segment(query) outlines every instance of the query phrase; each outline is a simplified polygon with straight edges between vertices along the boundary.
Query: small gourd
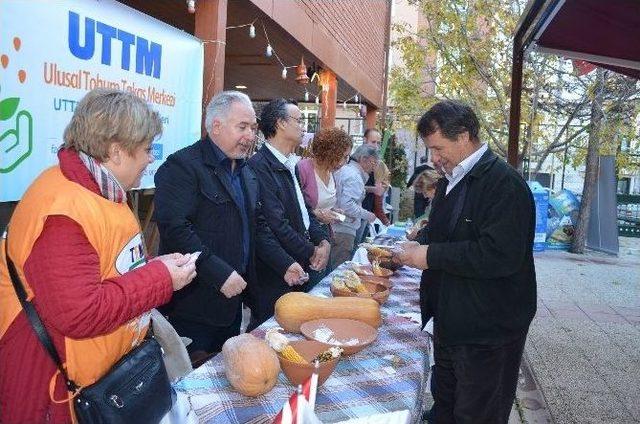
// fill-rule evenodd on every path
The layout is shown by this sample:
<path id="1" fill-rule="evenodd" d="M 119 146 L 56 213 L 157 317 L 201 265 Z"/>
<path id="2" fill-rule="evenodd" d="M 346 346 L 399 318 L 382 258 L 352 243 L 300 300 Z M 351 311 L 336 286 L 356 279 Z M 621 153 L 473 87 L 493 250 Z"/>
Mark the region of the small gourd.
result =
<path id="1" fill-rule="evenodd" d="M 222 348 L 222 352 L 226 377 L 233 388 L 244 395 L 254 397 L 269 392 L 277 382 L 280 366 L 278 358 L 274 350 L 264 341 L 250 334 L 246 333 L 227 339 Z"/>

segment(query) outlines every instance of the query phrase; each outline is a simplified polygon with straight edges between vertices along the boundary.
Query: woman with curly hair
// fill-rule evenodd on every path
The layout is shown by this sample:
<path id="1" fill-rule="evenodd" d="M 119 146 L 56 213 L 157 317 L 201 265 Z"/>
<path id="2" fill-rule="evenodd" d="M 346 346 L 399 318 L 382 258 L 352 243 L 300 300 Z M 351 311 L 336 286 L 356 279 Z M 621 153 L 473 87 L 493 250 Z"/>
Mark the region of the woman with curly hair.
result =
<path id="1" fill-rule="evenodd" d="M 297 165 L 298 176 L 305 200 L 312 209 L 319 221 L 331 228 L 331 224 L 339 221 L 339 215 L 333 209 L 337 201 L 336 192 L 336 185 L 333 173 L 344 165 L 348 160 L 353 144 L 351 137 L 344 130 L 337 128 L 326 128 L 319 131 L 315 136 L 311 145 L 311 157 L 301 160 Z M 332 269 L 327 269 L 328 273 Z"/>

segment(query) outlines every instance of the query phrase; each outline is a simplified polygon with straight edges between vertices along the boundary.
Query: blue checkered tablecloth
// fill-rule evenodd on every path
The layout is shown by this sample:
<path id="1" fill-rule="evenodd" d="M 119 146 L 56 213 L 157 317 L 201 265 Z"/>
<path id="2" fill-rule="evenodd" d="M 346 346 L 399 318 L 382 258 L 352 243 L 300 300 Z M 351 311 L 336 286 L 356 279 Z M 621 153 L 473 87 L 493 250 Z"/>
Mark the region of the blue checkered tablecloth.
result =
<path id="1" fill-rule="evenodd" d="M 342 358 L 331 376 L 319 389 L 316 402 L 316 414 L 323 423 L 330 423 L 392 411 L 409 410 L 413 421 L 419 422 L 421 415 L 423 395 L 429 369 L 428 348 L 428 334 L 421 331 L 418 323 L 404 315 L 408 312 L 419 315 L 419 286 L 420 272 L 405 267 L 397 271 L 391 278 L 393 284 L 388 301 L 382 307 L 383 323 L 378 330 L 378 338 L 368 347 L 356 354 Z M 221 355 L 217 355 L 176 383 L 175 388 L 180 394 L 187 397 L 191 408 L 202 423 L 270 423 L 294 390 L 284 374 L 280 372 L 278 384 L 269 392 L 254 399 L 235 392 L 226 379 Z M 312 294 L 329 296 L 330 274 L 313 289 Z M 259 337 L 263 337 L 265 330 L 279 324 L 272 318 L 252 332 Z M 302 335 L 286 334 L 291 339 L 302 338 Z M 341 271 L 341 267 L 333 273 Z"/>

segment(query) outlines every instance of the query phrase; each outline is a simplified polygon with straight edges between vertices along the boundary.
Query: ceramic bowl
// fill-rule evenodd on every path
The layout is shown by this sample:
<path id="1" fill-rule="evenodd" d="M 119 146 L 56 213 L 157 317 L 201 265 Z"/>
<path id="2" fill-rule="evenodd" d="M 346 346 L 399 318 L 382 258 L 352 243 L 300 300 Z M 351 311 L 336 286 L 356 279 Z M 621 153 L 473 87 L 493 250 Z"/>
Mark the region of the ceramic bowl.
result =
<path id="1" fill-rule="evenodd" d="M 329 319 L 320 319 L 306 322 L 301 325 L 300 329 L 302 334 L 309 339 L 317 341 L 322 343 L 326 346 L 338 346 L 344 349 L 343 355 L 350 355 L 359 352 L 374 341 L 377 337 L 377 329 L 361 321 L 346 319 L 331 318 Z"/>
<path id="2" fill-rule="evenodd" d="M 321 353 L 329 349 L 326 344 L 313 340 L 299 340 L 297 341 L 291 341 L 290 344 L 303 358 L 309 362 L 308 364 L 301 364 L 290 361 L 278 355 L 280 362 L 281 369 L 292 384 L 296 386 L 305 382 L 313 372 L 315 367 L 312 361 Z M 338 358 L 328 361 L 319 363 L 318 376 L 318 386 L 324 383 L 334 370 L 340 358 Z"/>

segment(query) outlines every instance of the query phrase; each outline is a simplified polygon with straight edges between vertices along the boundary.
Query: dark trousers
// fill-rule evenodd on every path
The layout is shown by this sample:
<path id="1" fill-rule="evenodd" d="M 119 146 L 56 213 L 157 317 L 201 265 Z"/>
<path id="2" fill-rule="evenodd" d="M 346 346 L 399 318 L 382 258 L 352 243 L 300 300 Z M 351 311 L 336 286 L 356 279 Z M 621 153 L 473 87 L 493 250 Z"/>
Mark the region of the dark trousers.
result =
<path id="1" fill-rule="evenodd" d="M 507 423 L 515 396 L 520 364 L 526 338 L 525 335 L 509 343 L 495 346 L 479 345 L 441 346 L 436 338 L 434 345 L 435 363 L 435 373 L 437 377 L 437 389 L 435 393 L 436 424 L 456 423 L 461 424 L 469 423 L 478 424 L 496 424 Z"/>
<path id="2" fill-rule="evenodd" d="M 222 346 L 226 340 L 239 334 L 242 317 L 242 309 L 240 303 L 235 318 L 230 326 L 216 326 L 169 316 L 169 320 L 179 335 L 192 339 L 192 343 L 187 346 L 189 354 L 197 352 L 216 353 L 221 351 Z"/>

